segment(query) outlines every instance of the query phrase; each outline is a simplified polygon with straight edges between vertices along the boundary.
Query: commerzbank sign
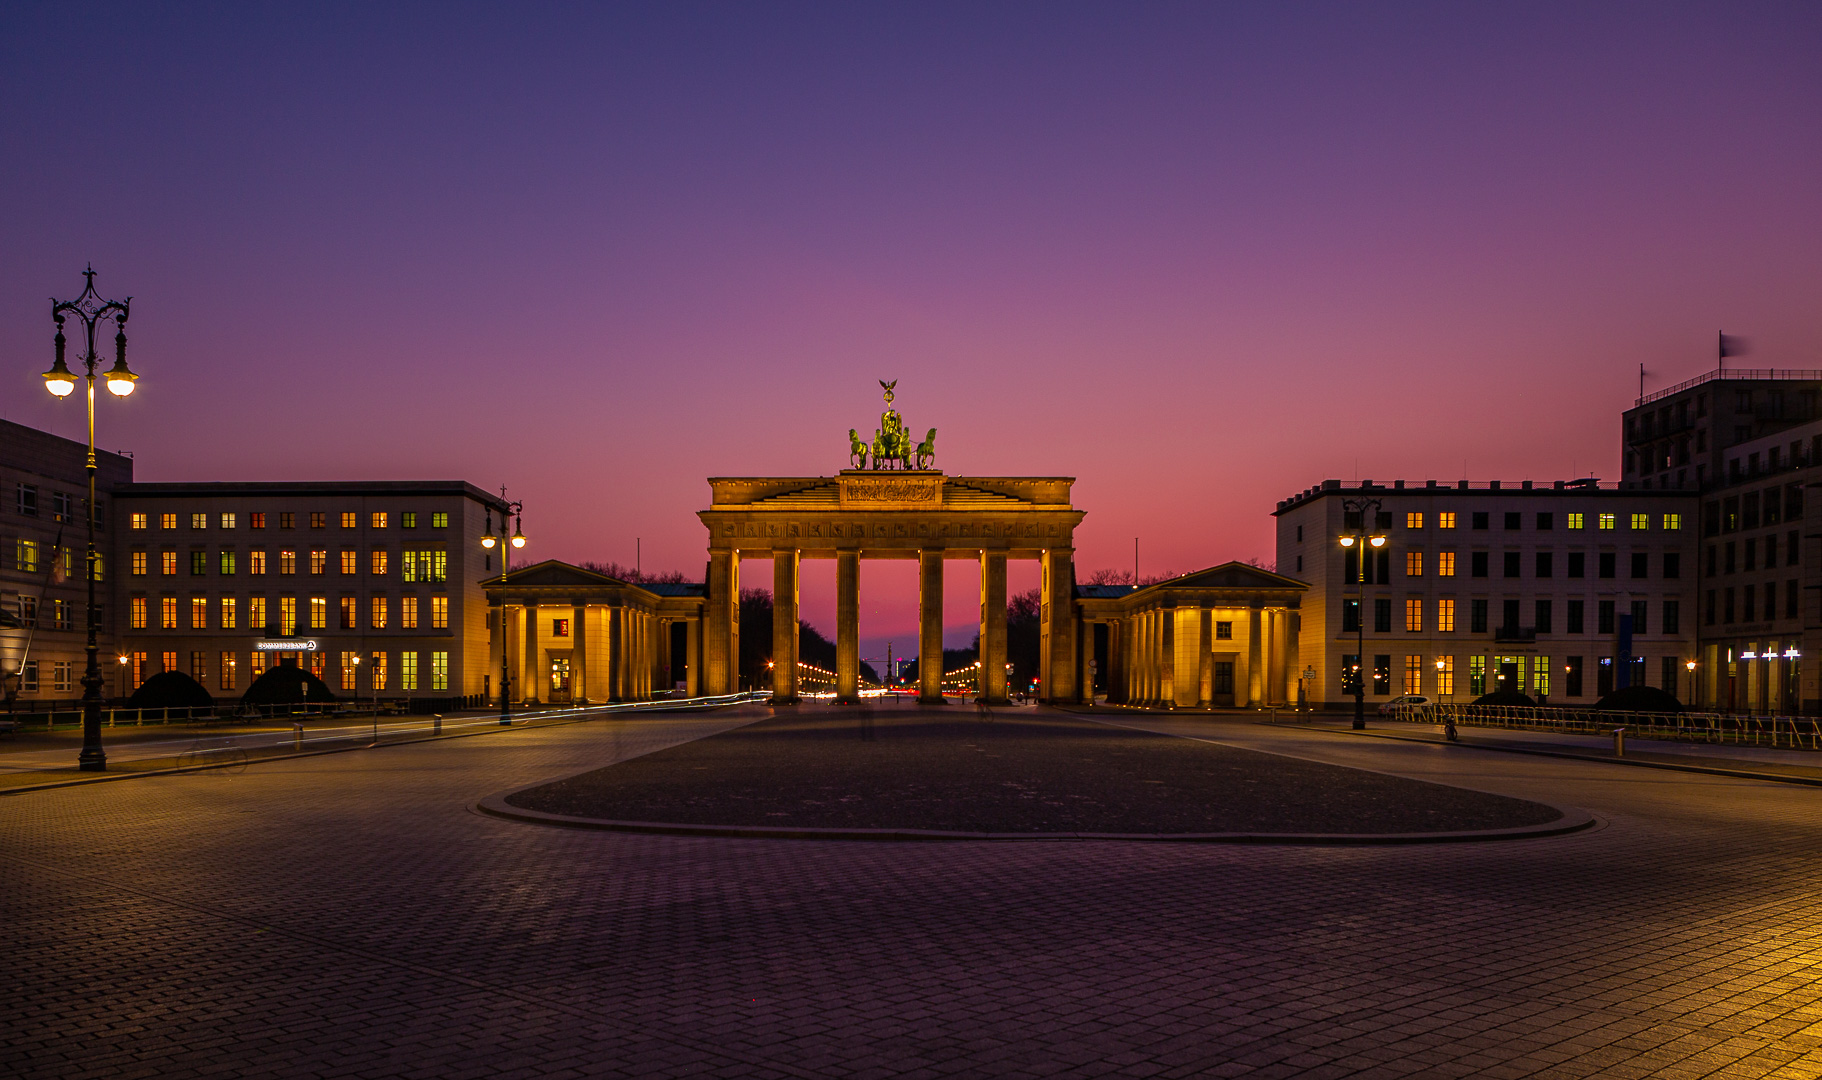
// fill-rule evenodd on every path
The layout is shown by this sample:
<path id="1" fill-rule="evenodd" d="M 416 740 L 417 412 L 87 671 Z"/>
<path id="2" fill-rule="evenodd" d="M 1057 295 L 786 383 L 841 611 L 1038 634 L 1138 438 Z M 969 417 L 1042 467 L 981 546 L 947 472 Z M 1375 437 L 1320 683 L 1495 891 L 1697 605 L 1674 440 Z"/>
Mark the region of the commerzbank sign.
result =
<path id="1" fill-rule="evenodd" d="M 296 652 L 311 652 L 318 651 L 318 640 L 312 639 L 256 640 L 253 644 L 253 649 L 257 651 Z"/>

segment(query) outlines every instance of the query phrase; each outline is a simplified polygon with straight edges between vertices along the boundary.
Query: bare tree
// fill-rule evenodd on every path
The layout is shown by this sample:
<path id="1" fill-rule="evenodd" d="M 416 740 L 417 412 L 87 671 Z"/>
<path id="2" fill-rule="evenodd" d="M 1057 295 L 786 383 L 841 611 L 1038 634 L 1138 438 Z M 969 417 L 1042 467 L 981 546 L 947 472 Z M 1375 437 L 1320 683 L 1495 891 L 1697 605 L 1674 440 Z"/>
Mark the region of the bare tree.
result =
<path id="1" fill-rule="evenodd" d="M 664 584 L 685 582 L 689 580 L 681 571 L 645 572 L 612 561 L 602 562 L 586 560 L 577 564 L 583 568 L 627 583 L 657 583 Z"/>

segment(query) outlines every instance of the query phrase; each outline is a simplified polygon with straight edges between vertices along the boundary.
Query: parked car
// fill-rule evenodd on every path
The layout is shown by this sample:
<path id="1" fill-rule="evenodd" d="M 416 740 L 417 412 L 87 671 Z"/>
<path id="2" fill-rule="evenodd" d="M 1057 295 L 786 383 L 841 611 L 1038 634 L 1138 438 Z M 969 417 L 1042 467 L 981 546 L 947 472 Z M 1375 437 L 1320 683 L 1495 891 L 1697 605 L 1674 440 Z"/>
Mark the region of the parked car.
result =
<path id="1" fill-rule="evenodd" d="M 1434 699 L 1424 695 L 1410 694 L 1397 697 L 1379 706 L 1379 713 L 1383 715 L 1391 714 L 1398 706 L 1418 706 L 1432 704 Z"/>

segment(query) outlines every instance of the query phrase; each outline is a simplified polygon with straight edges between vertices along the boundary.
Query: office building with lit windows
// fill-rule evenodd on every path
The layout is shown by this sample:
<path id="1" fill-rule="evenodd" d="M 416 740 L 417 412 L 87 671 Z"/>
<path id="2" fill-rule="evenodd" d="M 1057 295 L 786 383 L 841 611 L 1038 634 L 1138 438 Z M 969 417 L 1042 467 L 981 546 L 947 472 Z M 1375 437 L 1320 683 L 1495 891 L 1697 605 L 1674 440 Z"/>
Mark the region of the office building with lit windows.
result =
<path id="1" fill-rule="evenodd" d="M 0 419 L 0 626 L 4 657 L 0 657 L 0 693 L 15 701 L 72 700 L 82 695 L 80 680 L 86 667 L 86 587 L 82 577 L 88 539 L 83 515 L 87 507 L 86 444 Z M 100 584 L 97 589 L 102 647 L 110 645 L 114 610 L 107 595 L 115 568 L 111 559 L 110 491 L 131 482 L 134 462 L 124 456 L 98 450 L 96 538 Z M 103 692 L 111 693 L 114 684 L 104 681 Z"/>
<path id="2" fill-rule="evenodd" d="M 1619 685 L 1656 685 L 1686 698 L 1697 641 L 1697 494 L 1693 491 L 1601 488 L 1594 480 L 1517 484 L 1323 482 L 1277 504 L 1277 571 L 1311 585 L 1300 607 L 1299 663 L 1307 697 L 1341 708 L 1352 696 L 1344 676 L 1364 653 L 1367 702 L 1383 702 L 1405 693 L 1465 703 L 1495 690 L 1516 690 L 1555 704 L 1590 704 Z M 1384 546 L 1344 548 L 1338 538 L 1361 532 L 1386 536 Z M 1365 520 L 1346 505 L 1371 499 Z"/>
<path id="3" fill-rule="evenodd" d="M 488 609 L 480 581 L 496 569 L 497 554 L 479 543 L 489 523 L 503 521 L 502 500 L 462 481 L 414 482 L 127 484 L 115 490 L 110 528 L 119 567 L 110 580 L 125 693 L 160 671 L 179 670 L 193 677 L 219 699 L 233 699 L 267 668 L 282 661 L 307 666 L 341 696 L 478 704 L 490 693 Z"/>

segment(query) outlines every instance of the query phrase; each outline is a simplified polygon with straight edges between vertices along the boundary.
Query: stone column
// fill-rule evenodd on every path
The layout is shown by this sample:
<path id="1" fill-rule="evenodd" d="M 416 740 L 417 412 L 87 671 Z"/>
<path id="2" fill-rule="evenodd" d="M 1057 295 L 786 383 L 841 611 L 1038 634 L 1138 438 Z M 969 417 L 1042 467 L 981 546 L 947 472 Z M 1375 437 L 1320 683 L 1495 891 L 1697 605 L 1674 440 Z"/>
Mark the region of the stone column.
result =
<path id="1" fill-rule="evenodd" d="M 1263 661 L 1264 637 L 1262 626 L 1262 609 L 1255 604 L 1248 609 L 1248 707 L 1258 707 L 1264 704 L 1265 681 L 1266 677 Z"/>
<path id="2" fill-rule="evenodd" d="M 1176 609 L 1167 607 L 1160 611 L 1161 630 L 1160 639 L 1160 696 L 1166 708 L 1175 708 L 1177 704 L 1176 645 Z"/>
<path id="3" fill-rule="evenodd" d="M 1049 643 L 1047 660 L 1049 668 L 1044 672 L 1043 701 L 1066 705 L 1074 700 L 1078 684 L 1075 660 L 1074 623 L 1076 618 L 1074 596 L 1073 549 L 1047 549 L 1043 554 L 1045 587 L 1043 615 Z"/>
<path id="4" fill-rule="evenodd" d="M 1106 624 L 1108 628 L 1107 656 L 1108 660 L 1107 684 L 1107 702 L 1112 703 L 1122 703 L 1128 700 L 1125 679 L 1126 664 L 1124 654 L 1125 642 L 1128 635 L 1124 633 L 1125 619 L 1115 618 Z"/>
<path id="5" fill-rule="evenodd" d="M 837 551 L 837 607 L 836 642 L 837 648 L 836 699 L 844 703 L 859 702 L 859 656 L 858 631 L 860 568 L 860 553 L 857 548 Z"/>
<path id="6" fill-rule="evenodd" d="M 1199 707 L 1206 709 L 1213 707 L 1213 682 L 1212 633 L 1213 629 L 1212 610 L 1204 605 L 1198 609 L 1198 637 L 1199 641 L 1198 686 Z"/>
<path id="7" fill-rule="evenodd" d="M 774 550 L 773 555 L 774 583 L 773 591 L 772 696 L 769 703 L 775 705 L 791 705 L 799 703 L 799 673 L 797 664 L 799 643 L 799 582 L 800 554 L 796 548 Z"/>
<path id="8" fill-rule="evenodd" d="M 1269 687 L 1268 694 L 1268 704 L 1282 704 L 1286 702 L 1288 690 L 1287 665 L 1288 655 L 1287 644 L 1287 611 L 1282 608 L 1270 609 L 1271 625 L 1270 650 L 1268 666 Z"/>
<path id="9" fill-rule="evenodd" d="M 589 690 L 587 675 L 588 668 L 587 661 L 587 616 L 589 608 L 584 600 L 577 600 L 572 603 L 572 674 L 571 704 L 583 704 L 587 702 Z"/>
<path id="10" fill-rule="evenodd" d="M 739 553 L 731 550 L 713 550 L 710 554 L 707 587 L 705 658 L 706 693 L 714 695 L 734 693 L 739 689 Z"/>
<path id="11" fill-rule="evenodd" d="M 692 617 L 687 620 L 686 635 L 686 678 L 687 682 L 686 694 L 691 697 L 701 696 L 702 692 L 701 665 L 701 617 Z"/>
<path id="12" fill-rule="evenodd" d="M 528 603 L 525 607 L 525 649 L 524 676 L 520 682 L 522 698 L 529 702 L 543 701 L 544 686 L 547 678 L 539 645 L 539 607 L 534 603 Z"/>
<path id="13" fill-rule="evenodd" d="M 1093 706 L 1095 691 L 1095 624 L 1078 618 L 1074 627 L 1078 641 L 1077 668 L 1079 686 L 1078 699 L 1082 704 Z"/>
<path id="14" fill-rule="evenodd" d="M 1009 699 L 1005 666 L 1007 655 L 1007 555 L 1002 552 L 982 552 L 981 559 L 980 697 L 989 704 L 1006 704 Z"/>
<path id="15" fill-rule="evenodd" d="M 1296 703 L 1295 683 L 1302 679 L 1303 665 L 1300 649 L 1300 613 L 1286 609 L 1286 662 L 1290 669 L 1287 674 L 1286 699 L 1288 703 Z M 1311 687 L 1307 695 L 1309 700 L 1314 700 L 1316 687 Z"/>
<path id="16" fill-rule="evenodd" d="M 943 552 L 939 549 L 919 551 L 919 592 L 920 614 L 919 654 L 919 701 L 924 704 L 941 704 L 943 700 L 941 692 L 943 632 Z"/>
<path id="17" fill-rule="evenodd" d="M 608 673 L 606 688 L 608 700 L 618 702 L 626 700 L 626 610 L 622 605 L 607 609 L 606 616 Z"/>

